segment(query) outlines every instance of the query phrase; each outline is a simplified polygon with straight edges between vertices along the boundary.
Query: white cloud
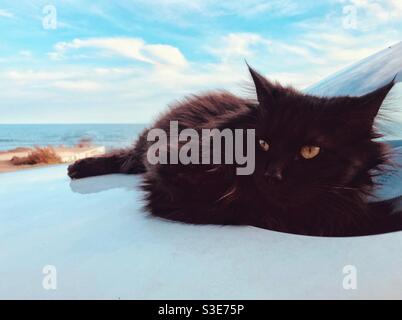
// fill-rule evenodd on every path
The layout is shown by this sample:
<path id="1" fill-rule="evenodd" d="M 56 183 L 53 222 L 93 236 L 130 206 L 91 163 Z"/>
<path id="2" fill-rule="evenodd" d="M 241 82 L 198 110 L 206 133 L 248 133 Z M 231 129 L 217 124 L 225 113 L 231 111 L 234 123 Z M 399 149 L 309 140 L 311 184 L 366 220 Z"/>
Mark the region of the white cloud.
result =
<path id="1" fill-rule="evenodd" d="M 3 88 L 2 96 L 12 107 L 15 100 L 30 102 L 26 105 L 39 106 L 44 103 L 57 109 L 64 110 L 77 107 L 77 117 L 92 109 L 100 121 L 122 121 L 144 122 L 148 121 L 174 99 L 179 99 L 187 94 L 213 89 L 226 89 L 241 95 L 247 95 L 241 87 L 245 82 L 250 80 L 244 60 L 273 80 L 303 88 L 320 80 L 325 76 L 369 55 L 395 42 L 400 34 L 391 28 L 384 28 L 373 31 L 358 32 L 342 29 L 342 7 L 337 7 L 334 13 L 301 24 L 287 25 L 286 28 L 296 28 L 298 33 L 289 40 L 273 37 L 268 30 L 261 30 L 261 34 L 249 32 L 229 32 L 223 35 L 221 29 L 198 42 L 193 39 L 193 44 L 202 43 L 195 48 L 198 54 L 205 54 L 202 61 L 187 59 L 179 49 L 166 43 L 149 43 L 140 38 L 116 37 L 81 38 L 55 44 L 53 51 L 48 54 L 51 60 L 52 69 L 46 65 L 33 70 L 17 68 L 0 73 L 0 83 Z M 228 1 L 211 3 L 200 1 L 190 2 L 182 0 L 174 0 L 175 5 L 165 5 L 172 9 L 176 7 L 178 11 L 188 10 L 202 15 L 241 14 L 249 16 L 269 10 L 267 2 L 253 1 L 242 4 Z M 399 6 L 402 1 L 385 0 L 389 6 Z M 99 57 L 110 67 L 98 67 Z M 115 65 L 116 57 L 122 57 L 126 60 Z M 212 6 L 217 9 L 205 13 L 207 5 Z M 91 64 L 86 65 L 84 59 L 91 59 Z M 284 34 L 290 35 L 292 30 L 284 30 Z M 161 4 L 161 12 L 164 12 L 164 4 Z M 20 56 L 29 55 L 21 51 Z M 87 120 L 79 118 L 78 122 Z M 361 7 L 365 2 L 361 0 Z M 159 7 L 158 3 L 152 7 Z M 120 115 L 117 110 L 123 111 Z"/>
<path id="2" fill-rule="evenodd" d="M 394 22 L 398 22 L 402 16 L 402 0 L 337 0 L 345 6 L 353 6 L 356 11 L 356 23 L 357 29 L 364 31 L 370 30 L 374 30 L 380 26 L 388 24 Z"/>
<path id="3" fill-rule="evenodd" d="M 3 78 L 13 81 L 15 85 L 22 87 L 21 88 L 34 87 L 38 89 L 55 88 L 71 91 L 93 91 L 100 90 L 103 86 L 92 76 L 93 70 L 69 70 L 47 71 L 26 70 L 22 71 L 17 70 L 13 70 L 5 73 Z"/>
<path id="4" fill-rule="evenodd" d="M 63 81 L 57 81 L 53 83 L 54 87 L 70 91 L 78 92 L 81 91 L 89 92 L 87 91 L 97 91 L 101 89 L 102 89 L 102 85 L 94 81 L 87 81 L 83 80 L 83 81 L 72 80 L 72 81 L 65 80 Z"/>
<path id="5" fill-rule="evenodd" d="M 255 52 L 255 46 L 266 45 L 270 44 L 270 41 L 257 34 L 253 33 L 231 33 L 219 38 L 214 45 L 207 48 L 210 52 L 217 56 L 222 60 L 226 61 L 235 57 L 246 58 L 253 56 Z"/>
<path id="6" fill-rule="evenodd" d="M 26 82 L 45 81 L 52 81 L 65 77 L 72 76 L 67 73 L 66 73 L 62 71 L 56 71 L 58 72 L 52 71 L 53 72 L 48 71 L 44 71 L 26 70 L 22 71 L 18 70 L 12 70 L 5 73 L 5 77 L 10 80 L 16 81 L 22 83 Z"/>
<path id="7" fill-rule="evenodd" d="M 396 10 L 396 12 L 400 15 L 402 15 L 402 1 L 398 0 L 388 0 L 388 2 L 391 8 Z"/>
<path id="8" fill-rule="evenodd" d="M 164 44 L 148 44 L 143 40 L 139 38 L 93 38 L 89 39 L 75 39 L 70 42 L 59 42 L 54 46 L 55 51 L 48 54 L 50 58 L 55 60 L 60 59 L 65 55 L 68 50 L 76 50 L 86 48 L 99 49 L 109 54 L 120 56 L 126 58 L 153 64 L 170 65 L 174 65 L 180 67 L 186 66 L 187 62 L 185 58 L 178 48 Z"/>
<path id="9" fill-rule="evenodd" d="M 14 16 L 15 15 L 11 12 L 7 10 L 1 9 L 0 10 L 0 17 L 7 18 L 13 18 Z"/>
<path id="10" fill-rule="evenodd" d="M 169 45 L 155 44 L 153 45 L 143 45 L 142 51 L 146 57 L 147 60 L 154 64 L 158 64 L 165 65 L 163 64 L 178 66 L 185 66 L 189 63 L 187 61 L 179 49 Z"/>
<path id="11" fill-rule="evenodd" d="M 209 0 L 211 1 L 201 1 L 205 3 L 204 10 L 206 14 L 215 15 L 235 15 L 252 18 L 255 16 L 264 14 L 268 16 L 292 16 L 307 10 L 307 4 L 305 1 L 302 6 L 299 1 L 291 0 L 259 0 L 237 1 L 226 0 L 218 1 Z"/>
<path id="12" fill-rule="evenodd" d="M 146 0 L 138 0 L 134 3 L 127 1 L 123 1 L 123 6 L 129 10 L 133 10 L 137 11 L 140 8 L 151 10 L 154 15 L 159 13 L 158 16 L 165 20 L 182 19 L 190 18 L 191 15 L 196 14 L 209 17 L 214 16 L 224 16 L 233 15 L 252 18 L 257 15 L 263 14 L 271 16 L 291 16 L 302 12 L 307 9 L 307 3 L 300 4 L 300 2 L 295 0 L 253 0 L 243 1 L 223 0 L 219 1 L 213 0 L 155 0 L 151 2 Z M 159 9 L 155 13 L 155 8 Z"/>
<path id="13" fill-rule="evenodd" d="M 226 73 L 230 69 L 236 70 L 243 75 L 243 79 L 247 78 L 246 70 L 244 60 L 245 59 L 257 69 L 265 70 L 269 78 L 301 88 L 306 87 L 314 82 L 320 80 L 319 76 L 328 72 L 324 65 L 326 61 L 314 49 L 299 41 L 288 43 L 280 39 L 268 38 L 258 34 L 252 33 L 232 33 L 214 40 L 214 44 L 206 48 L 220 61 L 220 65 L 225 65 Z M 301 59 L 306 63 L 300 64 Z"/>
<path id="14" fill-rule="evenodd" d="M 19 55 L 23 57 L 24 58 L 32 58 L 32 53 L 28 50 L 23 50 L 19 52 Z"/>
<path id="15" fill-rule="evenodd" d="M 326 63 L 351 63 L 364 58 L 388 46 L 397 42 L 399 39 L 391 34 L 383 35 L 377 35 L 368 34 L 357 37 L 347 33 L 338 31 L 335 33 L 330 30 L 321 29 L 322 31 L 318 31 L 319 28 L 315 28 L 300 38 L 306 47 L 306 48 L 311 47 L 320 55 L 325 58 Z"/>
<path id="16" fill-rule="evenodd" d="M 323 77 L 354 61 L 373 53 L 375 44 L 367 48 L 367 44 L 375 38 L 365 38 L 358 42 L 350 35 L 332 33 L 321 25 L 314 28 L 304 28 L 299 39 L 291 44 L 280 40 L 270 39 L 254 33 L 231 33 L 215 39 L 207 49 L 213 54 L 215 62 L 190 62 L 174 47 L 167 45 L 149 45 L 137 38 L 96 38 L 83 40 L 77 39 L 70 42 L 61 42 L 55 45 L 55 54 L 69 57 L 70 51 L 80 51 L 87 48 L 97 49 L 112 55 L 117 55 L 145 63 L 134 67 L 89 67 L 63 68 L 61 63 L 57 71 L 14 70 L 7 73 L 7 78 L 19 86 L 21 91 L 29 92 L 34 88 L 42 90 L 42 94 L 50 90 L 61 99 L 68 93 L 68 102 L 80 104 L 84 102 L 76 100 L 80 95 L 71 95 L 72 92 L 85 92 L 89 104 L 98 103 L 101 97 L 111 105 L 127 106 L 132 105 L 151 105 L 150 110 L 162 110 L 169 102 L 184 95 L 210 89 L 228 89 L 236 93 L 244 95 L 243 85 L 250 80 L 243 58 L 247 58 L 252 65 L 272 79 L 301 88 L 309 86 Z M 185 64 L 186 68 L 178 67 Z M 112 102 L 109 97 L 114 97 Z"/>

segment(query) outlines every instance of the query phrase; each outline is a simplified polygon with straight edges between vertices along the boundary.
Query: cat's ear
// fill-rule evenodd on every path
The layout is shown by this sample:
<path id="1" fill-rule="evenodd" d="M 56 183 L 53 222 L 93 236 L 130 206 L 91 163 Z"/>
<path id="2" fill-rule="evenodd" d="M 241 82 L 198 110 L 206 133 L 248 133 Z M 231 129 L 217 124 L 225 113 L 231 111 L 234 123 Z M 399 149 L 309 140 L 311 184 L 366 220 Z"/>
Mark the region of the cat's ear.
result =
<path id="1" fill-rule="evenodd" d="M 395 77 L 393 80 L 382 87 L 360 97 L 354 97 L 351 101 L 351 105 L 345 106 L 348 108 L 345 111 L 349 119 L 347 121 L 361 127 L 366 129 L 370 129 L 373 125 L 375 118 L 379 112 L 380 108 L 388 94 L 393 87 L 395 83 Z"/>
<path id="2" fill-rule="evenodd" d="M 382 87 L 367 94 L 363 96 L 357 98 L 356 102 L 360 109 L 366 112 L 366 117 L 370 119 L 375 120 L 374 119 L 378 113 L 380 108 L 384 101 L 386 97 L 391 90 L 395 84 L 395 77 L 393 80 Z"/>
<path id="3" fill-rule="evenodd" d="M 260 104 L 270 104 L 273 98 L 279 93 L 278 89 L 276 85 L 272 83 L 259 73 L 247 64 L 248 68 L 254 84 L 256 92 L 257 98 Z"/>

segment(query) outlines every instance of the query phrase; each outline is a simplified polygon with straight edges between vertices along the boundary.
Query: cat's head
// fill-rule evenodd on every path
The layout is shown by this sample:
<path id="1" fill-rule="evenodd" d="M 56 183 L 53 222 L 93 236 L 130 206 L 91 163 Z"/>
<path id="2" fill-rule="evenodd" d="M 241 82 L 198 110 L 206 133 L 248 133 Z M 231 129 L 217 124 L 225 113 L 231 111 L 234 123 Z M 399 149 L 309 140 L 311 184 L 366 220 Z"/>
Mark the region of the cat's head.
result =
<path id="1" fill-rule="evenodd" d="M 330 98 L 307 95 L 291 88 L 286 88 L 276 83 L 272 83 L 254 70 L 250 68 L 251 75 L 254 83 L 258 100 L 256 132 L 256 168 L 254 175 L 257 187 L 269 199 L 280 206 L 294 206 L 310 202 L 324 194 L 337 193 L 343 190 L 358 190 L 365 191 L 372 186 L 372 171 L 386 161 L 384 145 L 372 140 L 378 136 L 373 128 L 374 120 L 384 99 L 393 86 L 393 81 L 380 89 L 360 97 L 351 97 L 347 96 Z"/>

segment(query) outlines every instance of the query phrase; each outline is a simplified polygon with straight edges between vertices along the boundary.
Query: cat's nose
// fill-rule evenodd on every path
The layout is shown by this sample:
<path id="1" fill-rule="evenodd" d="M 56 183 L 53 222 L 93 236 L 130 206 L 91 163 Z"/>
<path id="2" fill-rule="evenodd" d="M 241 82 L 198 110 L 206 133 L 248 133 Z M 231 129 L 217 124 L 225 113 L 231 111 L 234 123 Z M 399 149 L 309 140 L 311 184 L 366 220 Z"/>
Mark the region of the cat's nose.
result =
<path id="1" fill-rule="evenodd" d="M 265 171 L 264 175 L 268 180 L 273 182 L 277 182 L 281 181 L 283 177 L 282 175 L 282 171 L 281 169 L 277 167 L 272 167 L 274 168 L 269 168 Z"/>

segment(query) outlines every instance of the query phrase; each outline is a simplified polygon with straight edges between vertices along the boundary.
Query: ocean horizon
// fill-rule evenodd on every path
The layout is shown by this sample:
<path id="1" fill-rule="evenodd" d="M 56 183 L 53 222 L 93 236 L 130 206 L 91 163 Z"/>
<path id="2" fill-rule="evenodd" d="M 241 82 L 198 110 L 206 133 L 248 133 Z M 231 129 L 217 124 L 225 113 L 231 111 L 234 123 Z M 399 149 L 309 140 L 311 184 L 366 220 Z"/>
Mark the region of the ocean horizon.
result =
<path id="1" fill-rule="evenodd" d="M 0 151 L 9 150 L 21 147 L 48 146 L 74 146 L 82 139 L 90 139 L 94 145 L 99 145 L 107 147 L 107 149 L 118 148 L 130 146 L 135 140 L 138 135 L 146 126 L 146 124 L 103 124 L 97 123 L 87 124 L 84 123 L 80 124 L 0 124 Z"/>
<path id="2" fill-rule="evenodd" d="M 132 145 L 138 135 L 148 124 L 141 124 L 91 123 L 85 124 L 85 123 L 80 124 L 0 124 L 0 151 L 10 150 L 21 147 L 50 146 L 66 146 L 68 147 L 76 145 L 82 139 L 89 139 L 94 145 L 105 146 L 107 150 L 126 147 Z M 390 134 L 384 139 L 390 141 L 393 147 L 402 146 L 402 140 L 398 135 Z M 401 130 L 394 130 L 393 133 L 397 133 Z"/>

